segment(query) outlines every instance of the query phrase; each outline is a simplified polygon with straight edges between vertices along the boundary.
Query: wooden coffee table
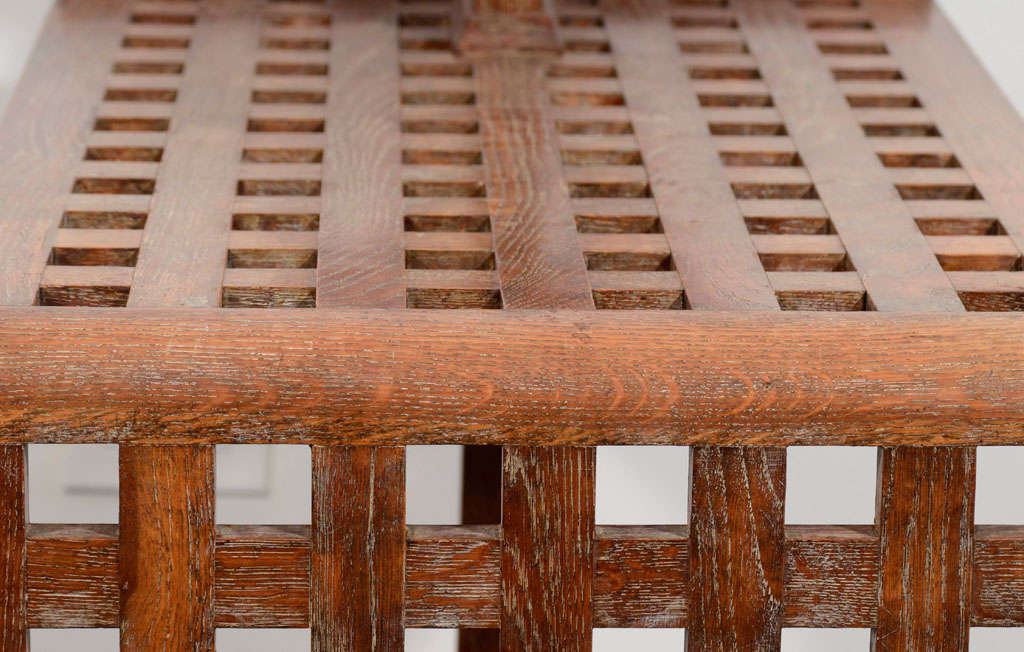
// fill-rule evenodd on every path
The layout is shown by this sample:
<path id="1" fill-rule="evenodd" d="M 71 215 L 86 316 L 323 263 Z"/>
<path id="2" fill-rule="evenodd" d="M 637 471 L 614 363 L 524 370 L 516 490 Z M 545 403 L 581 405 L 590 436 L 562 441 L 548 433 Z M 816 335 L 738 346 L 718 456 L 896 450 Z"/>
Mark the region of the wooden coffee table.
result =
<path id="1" fill-rule="evenodd" d="M 27 650 L 29 628 L 119 627 L 123 650 L 212 650 L 216 627 L 310 627 L 314 650 L 401 651 L 406 627 L 461 627 L 463 650 L 589 650 L 594 627 L 686 627 L 688 651 L 779 650 L 782 627 L 874 628 L 874 650 L 967 650 L 970 626 L 1024 626 L 1024 526 L 974 525 L 975 446 L 1024 444 L 1024 317 L 1024 289 L 1024 127 L 943 15 L 929 2 L 909 0 L 567 0 L 552 8 L 536 0 L 294 2 L 281 0 L 64 0 L 50 16 L 0 132 L 0 651 Z M 312 526 L 215 525 L 214 444 L 293 443 L 313 446 Z M 595 445 L 691 445 L 689 526 L 595 526 Z M 25 515 L 27 443 L 119 443 L 120 524 L 33 525 Z M 877 517 L 875 525 L 785 525 L 786 445 L 861 445 L 879 448 Z M 441 527 L 405 524 L 405 445 L 466 444 L 464 523 Z"/>

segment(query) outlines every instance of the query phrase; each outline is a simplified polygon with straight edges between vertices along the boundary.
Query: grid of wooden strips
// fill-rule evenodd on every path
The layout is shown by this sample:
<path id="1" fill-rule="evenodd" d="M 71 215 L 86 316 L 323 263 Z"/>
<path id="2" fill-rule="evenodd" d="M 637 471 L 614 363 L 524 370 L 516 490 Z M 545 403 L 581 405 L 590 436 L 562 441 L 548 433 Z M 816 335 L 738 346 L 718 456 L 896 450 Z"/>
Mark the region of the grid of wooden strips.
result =
<path id="1" fill-rule="evenodd" d="M 896 0 L 566 0 L 554 10 L 561 54 L 483 47 L 460 56 L 457 10 L 448 0 L 392 2 L 195 0 L 67 0 L 52 16 L 0 132 L 0 305 L 153 308 L 408 308 L 626 310 L 986 312 L 1024 310 L 1023 128 L 942 16 L 925 3 Z M 1024 626 L 1024 530 L 974 525 L 974 448 L 879 447 L 878 510 L 875 526 L 796 526 L 784 524 L 786 448 L 699 445 L 692 449 L 690 526 L 594 526 L 594 448 L 526 445 L 469 449 L 465 525 L 423 526 L 405 524 L 404 447 L 335 445 L 321 437 L 297 438 L 313 446 L 312 526 L 215 526 L 212 441 L 149 446 L 114 431 L 93 440 L 120 442 L 120 523 L 116 526 L 30 524 L 25 510 L 25 448 L 7 438 L 0 450 L 0 650 L 26 650 L 28 627 L 121 627 L 122 649 L 212 649 L 215 627 L 311 627 L 314 650 L 399 650 L 405 627 L 462 627 L 464 650 L 586 650 L 594 627 L 686 627 L 688 650 L 779 649 L 782 627 L 871 627 L 875 650 L 967 649 L 969 626 Z"/>

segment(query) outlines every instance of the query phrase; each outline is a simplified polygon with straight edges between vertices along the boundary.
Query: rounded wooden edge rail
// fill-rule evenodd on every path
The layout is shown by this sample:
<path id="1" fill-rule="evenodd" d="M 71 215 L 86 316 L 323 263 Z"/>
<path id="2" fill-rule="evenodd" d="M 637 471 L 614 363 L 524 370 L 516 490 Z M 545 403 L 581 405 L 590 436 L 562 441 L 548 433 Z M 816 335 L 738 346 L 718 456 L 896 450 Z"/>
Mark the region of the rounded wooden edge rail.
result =
<path id="1" fill-rule="evenodd" d="M 601 445 L 631 444 L 714 445 L 975 445 L 1024 443 L 1024 315 L 866 313 L 862 314 L 692 312 L 672 315 L 526 311 L 451 315 L 429 311 L 321 310 L 314 312 L 116 309 L 0 308 L 0 444 L 89 442 L 206 443 Z"/>

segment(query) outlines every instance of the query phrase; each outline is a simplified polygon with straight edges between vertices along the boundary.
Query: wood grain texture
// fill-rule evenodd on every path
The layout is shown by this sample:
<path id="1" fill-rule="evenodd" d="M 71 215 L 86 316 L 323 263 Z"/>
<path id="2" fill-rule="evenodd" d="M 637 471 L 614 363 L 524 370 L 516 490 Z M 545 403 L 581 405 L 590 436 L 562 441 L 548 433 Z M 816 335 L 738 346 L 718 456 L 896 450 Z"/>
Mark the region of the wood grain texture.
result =
<path id="1" fill-rule="evenodd" d="M 594 304 L 562 170 L 558 141 L 544 83 L 550 59 L 530 55 L 489 53 L 475 60 L 482 151 L 496 267 L 505 309 L 552 309 L 591 310 Z M 597 453 L 593 450 L 504 448 L 501 471 L 491 466 L 492 478 L 501 478 L 502 568 L 501 635 L 480 632 L 461 636 L 460 650 L 495 650 L 590 649 L 593 605 L 594 469 Z M 477 482 L 486 499 L 497 494 L 496 486 Z M 483 508 L 494 517 L 494 506 Z"/>
<path id="2" fill-rule="evenodd" d="M 403 308 L 405 304 L 400 130 L 399 125 L 399 79 L 397 11 L 394 0 L 373 3 L 343 2 L 332 12 L 330 78 L 327 99 L 326 145 L 324 151 L 322 196 L 317 273 L 317 305 L 324 307 L 358 307 Z"/>
<path id="3" fill-rule="evenodd" d="M 497 628 L 501 606 L 501 537 L 498 525 L 477 526 L 406 526 L 405 626 L 410 627 L 452 627 Z M 310 526 L 222 525 L 217 526 L 215 623 L 219 627 L 309 627 Z M 688 601 L 689 531 L 685 526 L 597 526 L 596 531 L 594 581 L 594 627 L 685 627 Z M 784 627 L 868 627 L 876 624 L 879 539 L 872 526 L 787 525 Z M 30 627 L 116 627 L 118 614 L 118 531 L 114 525 L 32 525 L 29 532 L 28 565 L 28 622 Z M 1024 616 L 1017 599 L 1024 574 L 1024 537 L 1016 526 L 978 526 L 976 536 L 974 626 L 1012 626 L 1024 624 Z"/>
<path id="4" fill-rule="evenodd" d="M 309 526 L 237 526 L 219 525 L 217 529 L 215 577 L 215 613 L 217 627 L 286 627 L 303 628 L 310 626 L 310 561 L 311 539 Z"/>
<path id="5" fill-rule="evenodd" d="M 498 640 L 496 628 L 499 624 L 501 597 L 501 545 L 500 526 L 493 525 L 457 526 L 408 526 L 407 531 L 407 562 L 405 613 L 406 627 L 471 627 L 477 629 L 461 629 L 459 642 L 460 646 L 497 646 Z M 466 633 L 479 635 L 467 637 L 461 635 Z"/>
<path id="6" fill-rule="evenodd" d="M 691 448 L 690 545 L 690 598 L 685 647 L 690 651 L 779 650 L 781 643 L 785 557 L 784 516 L 786 453 L 784 448 L 755 449 L 732 447 L 702 447 Z"/>
<path id="7" fill-rule="evenodd" d="M 879 651 L 905 651 L 925 649 L 967 650 L 971 611 L 971 561 L 974 545 L 974 527 L 975 449 L 930 448 L 918 449 L 884 448 L 879 451 L 879 486 L 877 523 L 880 539 L 880 561 L 878 623 L 872 637 L 872 649 Z"/>
<path id="8" fill-rule="evenodd" d="M 972 583 L 973 594 L 971 626 L 1013 627 L 1024 624 L 1024 602 L 1020 598 L 1024 592 L 1024 526 L 993 526 L 976 526 L 974 540 L 974 559 Z"/>
<path id="9" fill-rule="evenodd" d="M 84 155 L 86 139 L 93 126 L 96 108 L 102 98 L 102 87 L 119 48 L 121 35 L 128 18 L 127 5 L 119 0 L 102 1 L 78 0 L 57 5 L 48 17 L 14 94 L 18 98 L 7 106 L 0 131 L 0 191 L 5 208 L 0 217 L 0 299 L 0 305 L 30 305 L 34 302 L 67 197 L 72 187 L 77 166 Z"/>
<path id="10" fill-rule="evenodd" d="M 121 599 L 120 610 L 121 650 L 151 649 L 191 651 L 214 650 L 214 447 L 207 445 L 173 446 L 139 446 L 119 447 L 120 483 L 119 545 Z"/>
<path id="11" fill-rule="evenodd" d="M 679 58 L 678 36 L 671 31 L 671 10 L 667 0 L 605 0 L 602 4 L 606 26 L 622 88 L 662 226 L 691 309 L 778 310 L 778 303 L 751 242 L 691 80 Z"/>
<path id="12" fill-rule="evenodd" d="M 649 628 L 686 626 L 689 589 L 689 529 L 685 526 L 596 526 L 595 574 L 594 585 L 595 603 L 594 626 L 599 627 L 638 627 Z"/>
<path id="13" fill-rule="evenodd" d="M 32 524 L 28 532 L 28 559 L 27 574 L 28 625 L 32 628 L 85 627 L 118 627 L 120 590 L 119 583 L 119 554 L 118 527 L 114 525 L 66 525 Z"/>
<path id="14" fill-rule="evenodd" d="M 900 178 L 886 170 L 863 136 L 865 132 L 833 78 L 838 74 L 818 55 L 803 18 L 790 4 L 782 2 L 739 2 L 737 6 L 741 26 L 782 115 L 850 259 L 866 288 L 868 305 L 879 310 L 960 311 L 964 309 L 951 284 L 893 184 Z M 880 449 L 877 517 L 882 536 L 878 626 L 873 635 L 873 647 L 879 650 L 966 649 L 969 623 L 968 600 L 963 595 L 971 590 L 969 555 L 955 546 L 970 548 L 973 523 L 974 451 Z"/>
<path id="15" fill-rule="evenodd" d="M 1024 201 L 1024 167 L 1018 154 L 1024 147 L 1024 131 L 1020 115 L 984 68 L 939 7 L 928 3 L 888 3 L 873 1 L 865 2 L 865 8 L 901 71 L 962 166 L 1018 248 L 1024 250 L 1024 220 L 1020 207 Z"/>
<path id="16" fill-rule="evenodd" d="M 503 452 L 502 539 L 502 599 L 500 643 L 502 652 L 562 649 L 585 651 L 591 649 L 593 617 L 594 528 L 596 451 L 592 448 L 574 448 L 506 447 Z"/>
<path id="17" fill-rule="evenodd" d="M 697 311 L 665 314 L 481 311 L 226 311 L 0 308 L 0 339 L 8 346 L 0 360 L 0 443 L 139 442 L 271 443 L 593 445 L 613 444 L 820 445 L 986 445 L 1020 443 L 1024 411 L 1024 316 L 1011 314 L 753 313 Z"/>
<path id="18" fill-rule="evenodd" d="M 0 447 L 0 523 L 4 524 L 0 530 L 0 650 L 15 652 L 28 651 L 27 592 L 27 540 L 26 533 L 27 511 L 26 480 L 26 446 L 7 445 Z"/>
<path id="19" fill-rule="evenodd" d="M 550 309 L 583 310 L 594 309 L 584 261 L 573 221 L 568 190 L 563 180 L 558 143 L 544 85 L 547 62 L 545 58 L 516 55 L 496 55 L 475 62 L 481 134 L 489 208 L 492 224 L 496 263 L 504 306 L 513 309 Z"/>
<path id="20" fill-rule="evenodd" d="M 244 3 L 233 0 L 215 0 L 199 6 L 167 140 L 156 177 L 156 184 L 128 300 L 128 306 L 152 307 L 157 306 L 219 307 L 231 222 L 231 207 L 235 197 L 241 149 L 252 87 L 253 67 L 252 60 L 258 39 L 259 15 Z"/>
<path id="21" fill-rule="evenodd" d="M 873 627 L 877 618 L 877 591 L 879 576 L 879 540 L 872 526 L 843 526 L 787 525 L 786 532 L 785 601 L 783 622 L 786 627 Z"/>
<path id="22" fill-rule="evenodd" d="M 738 0 L 732 3 L 742 31 L 777 108 L 856 271 L 860 274 L 872 308 L 885 311 L 958 311 L 964 309 L 948 278 L 943 272 L 874 151 L 865 138 L 863 130 L 820 55 L 795 5 L 787 0 Z"/>
<path id="23" fill-rule="evenodd" d="M 405 575 L 405 449 L 400 447 L 381 447 L 313 446 L 313 515 L 310 569 L 310 625 L 313 651 L 356 650 L 397 652 L 404 649 L 403 607 Z"/>

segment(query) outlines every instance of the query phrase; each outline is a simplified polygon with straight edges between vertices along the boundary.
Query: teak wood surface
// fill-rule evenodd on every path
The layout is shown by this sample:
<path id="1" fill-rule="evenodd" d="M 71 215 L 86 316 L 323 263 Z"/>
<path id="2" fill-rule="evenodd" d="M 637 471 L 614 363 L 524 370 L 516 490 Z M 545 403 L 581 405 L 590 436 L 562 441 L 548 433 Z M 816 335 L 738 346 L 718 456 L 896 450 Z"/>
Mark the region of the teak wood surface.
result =
<path id="1" fill-rule="evenodd" d="M 1024 239 L 1024 125 L 939 10 L 924 0 L 66 0 L 52 11 L 0 130 L 0 652 L 28 650 L 30 628 L 118 627 L 123 650 L 213 650 L 216 627 L 308 627 L 314 651 L 398 652 L 407 627 L 459 627 L 462 652 L 589 651 L 594 627 L 685 627 L 689 652 L 779 651 L 783 627 L 870 627 L 874 651 L 967 650 L 971 626 L 1024 627 L 1024 527 L 974 524 L 977 445 L 1024 445 L 1024 316 Z M 222 525 L 215 520 L 214 444 L 292 443 L 312 446 L 312 525 Z M 596 445 L 691 445 L 688 525 L 603 526 L 595 523 Z M 26 509 L 27 444 L 119 443 L 119 524 L 31 524 Z M 786 446 L 860 445 L 878 448 L 877 521 L 859 525 L 786 525 Z M 466 445 L 462 524 L 431 526 L 405 523 L 405 445 Z"/>

